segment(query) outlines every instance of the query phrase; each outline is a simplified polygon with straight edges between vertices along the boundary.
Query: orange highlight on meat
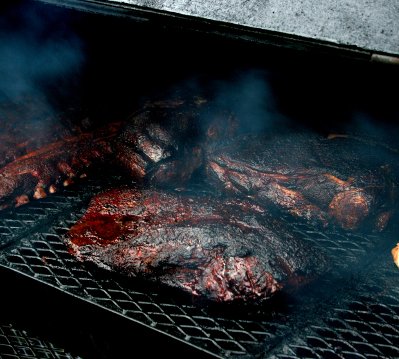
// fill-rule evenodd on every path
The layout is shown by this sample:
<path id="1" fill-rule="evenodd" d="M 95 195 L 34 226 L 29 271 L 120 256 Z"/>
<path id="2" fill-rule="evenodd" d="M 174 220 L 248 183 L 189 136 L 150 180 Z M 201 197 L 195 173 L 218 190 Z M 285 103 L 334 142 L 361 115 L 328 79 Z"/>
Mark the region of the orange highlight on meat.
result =
<path id="1" fill-rule="evenodd" d="M 399 269 L 399 242 L 396 247 L 392 249 L 391 253 L 393 258 L 394 262 Z"/>

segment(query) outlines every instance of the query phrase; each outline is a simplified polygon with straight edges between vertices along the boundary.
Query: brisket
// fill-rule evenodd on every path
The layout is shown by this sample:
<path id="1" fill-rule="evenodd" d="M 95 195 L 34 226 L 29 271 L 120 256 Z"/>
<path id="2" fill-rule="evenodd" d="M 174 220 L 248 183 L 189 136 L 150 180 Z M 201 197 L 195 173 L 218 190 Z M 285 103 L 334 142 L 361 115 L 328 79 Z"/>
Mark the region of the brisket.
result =
<path id="1" fill-rule="evenodd" d="M 398 155 L 394 151 L 359 139 L 346 137 L 336 137 L 324 138 L 313 133 L 290 133 L 277 135 L 258 135 L 240 136 L 228 143 L 208 153 L 206 163 L 207 180 L 216 188 L 221 188 L 228 193 L 253 196 L 259 204 L 280 209 L 292 215 L 323 226 L 333 222 L 346 229 L 355 229 L 361 227 L 367 222 L 380 231 L 387 225 L 396 197 Z"/>
<path id="2" fill-rule="evenodd" d="M 218 302 L 243 301 L 262 301 L 287 286 L 294 286 L 310 280 L 323 270 L 325 263 L 320 253 L 294 237 L 282 223 L 269 215 L 265 210 L 255 204 L 242 200 L 232 200 L 140 189 L 116 189 L 100 194 L 93 198 L 85 215 L 70 229 L 67 240 L 72 252 L 79 260 L 92 262 L 103 268 L 134 277 L 142 277 L 180 289 L 196 297 Z"/>

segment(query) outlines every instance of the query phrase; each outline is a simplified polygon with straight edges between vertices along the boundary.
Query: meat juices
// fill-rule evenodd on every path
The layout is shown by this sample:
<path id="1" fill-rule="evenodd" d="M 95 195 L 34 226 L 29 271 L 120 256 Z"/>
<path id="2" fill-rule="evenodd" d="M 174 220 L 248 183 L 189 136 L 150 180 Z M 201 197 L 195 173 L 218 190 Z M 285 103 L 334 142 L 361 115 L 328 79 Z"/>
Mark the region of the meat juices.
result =
<path id="1" fill-rule="evenodd" d="M 242 200 L 225 200 L 203 196 L 197 196 L 142 189 L 115 189 L 101 194 L 93 198 L 86 213 L 70 230 L 67 240 L 74 255 L 80 260 L 92 262 L 101 267 L 133 277 L 139 276 L 180 289 L 197 297 L 219 302 L 244 301 L 262 301 L 288 285 L 296 285 L 310 280 L 324 269 L 325 263 L 320 253 L 306 244 L 298 240 L 278 221 L 258 205 Z"/>

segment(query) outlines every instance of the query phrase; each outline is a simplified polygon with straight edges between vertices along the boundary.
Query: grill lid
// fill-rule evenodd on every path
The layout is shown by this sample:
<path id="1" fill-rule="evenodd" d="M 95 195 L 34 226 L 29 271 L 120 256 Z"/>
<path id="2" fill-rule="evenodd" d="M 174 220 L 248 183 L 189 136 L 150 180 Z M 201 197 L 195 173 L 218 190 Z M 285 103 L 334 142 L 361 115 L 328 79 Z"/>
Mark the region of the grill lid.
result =
<path id="1" fill-rule="evenodd" d="M 47 3 L 93 12 L 134 18 L 140 21 L 155 21 L 175 27 L 182 26 L 186 29 L 199 30 L 205 32 L 282 47 L 331 53 L 339 53 L 346 56 L 379 62 L 399 64 L 399 9 L 396 0 L 382 0 L 376 1 L 340 0 L 332 2 L 327 0 L 316 1 L 308 0 L 297 1 L 287 6 L 286 2 L 279 0 L 273 0 L 266 2 L 259 0 L 221 0 L 217 1 L 205 0 L 198 1 L 165 0 L 150 1 L 140 0 L 38 0 Z"/>

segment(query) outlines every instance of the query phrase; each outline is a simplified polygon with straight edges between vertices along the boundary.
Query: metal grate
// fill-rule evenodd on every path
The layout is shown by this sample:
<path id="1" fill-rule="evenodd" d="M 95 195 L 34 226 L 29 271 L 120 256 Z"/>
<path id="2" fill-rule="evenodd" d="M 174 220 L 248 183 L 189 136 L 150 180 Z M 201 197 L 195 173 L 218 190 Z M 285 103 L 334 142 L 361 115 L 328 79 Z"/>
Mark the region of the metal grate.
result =
<path id="1" fill-rule="evenodd" d="M 3 236 L 7 237 L 0 257 L 0 264 L 77 296 L 83 300 L 98 304 L 105 310 L 109 310 L 122 317 L 169 334 L 191 345 L 220 357 L 277 357 L 281 358 L 306 357 L 374 357 L 397 357 L 395 349 L 399 344 L 398 302 L 386 303 L 383 295 L 367 296 L 367 294 L 385 290 L 384 295 L 390 298 L 399 297 L 399 292 L 391 292 L 399 286 L 399 274 L 390 267 L 391 261 L 386 253 L 390 240 L 379 235 L 354 235 L 332 230 L 321 233 L 302 223 L 292 223 L 293 229 L 303 238 L 317 245 L 330 259 L 331 269 L 325 276 L 294 295 L 279 297 L 262 307 L 233 308 L 213 305 L 196 305 L 178 293 L 136 280 L 127 280 L 78 262 L 68 252 L 62 237 L 84 212 L 90 197 L 106 184 L 100 181 L 86 183 L 40 202 L 33 203 L 12 211 L 3 211 L 0 220 Z M 377 328 L 377 324 L 384 328 L 391 328 L 388 334 L 379 329 L 374 331 L 362 331 L 361 325 Z M 383 313 L 376 312 L 377 307 L 390 312 L 391 317 Z M 362 303 L 362 309 L 352 309 L 356 303 Z M 370 292 L 370 286 L 374 283 L 374 292 Z M 368 253 L 379 253 L 372 257 Z M 357 320 L 351 317 L 355 312 Z M 363 301 L 365 295 L 369 301 Z M 113 183 L 118 185 L 118 178 Z"/>
<path id="2" fill-rule="evenodd" d="M 335 307 L 323 320 L 322 325 L 312 325 L 309 333 L 294 344 L 284 347 L 285 354 L 277 356 L 281 358 L 295 358 L 299 357 L 316 358 L 399 358 L 399 274 L 397 268 L 392 264 L 386 250 L 386 254 L 381 254 L 368 265 L 362 274 L 362 278 L 354 288 L 353 293 L 345 298 L 339 307 Z"/>
<path id="3" fill-rule="evenodd" d="M 51 359 L 70 359 L 79 358 L 67 353 L 62 349 L 49 342 L 40 339 L 31 335 L 24 330 L 20 330 L 16 328 L 11 324 L 0 324 L 0 358 L 7 359 L 32 359 L 37 358 L 42 359 L 46 358 Z"/>

